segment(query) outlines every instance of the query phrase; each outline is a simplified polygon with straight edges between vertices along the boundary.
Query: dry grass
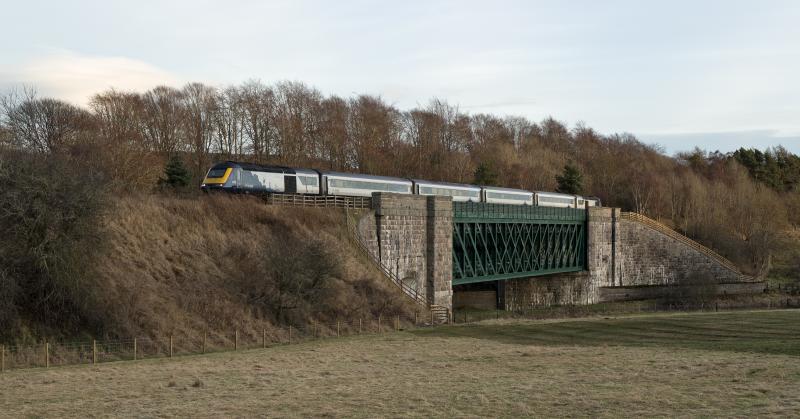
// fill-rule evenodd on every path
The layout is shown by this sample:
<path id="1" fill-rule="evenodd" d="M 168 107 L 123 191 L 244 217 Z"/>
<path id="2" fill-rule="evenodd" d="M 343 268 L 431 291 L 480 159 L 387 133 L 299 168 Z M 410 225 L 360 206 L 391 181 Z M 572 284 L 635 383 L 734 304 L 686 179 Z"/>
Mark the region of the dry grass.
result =
<path id="1" fill-rule="evenodd" d="M 4 416 L 172 416 L 209 417 L 230 416 L 421 416 L 736 416 L 767 415 L 798 416 L 800 408 L 797 325 L 800 311 L 675 316 L 653 315 L 621 319 L 550 322 L 503 321 L 470 326 L 328 340 L 269 349 L 191 357 L 43 370 L 14 371 L 0 376 L 0 403 Z M 669 322 L 677 335 L 677 323 L 684 322 L 684 336 L 701 343 L 698 324 L 716 324 L 727 331 L 725 341 L 709 334 L 705 350 L 692 345 L 664 345 L 652 340 L 665 332 L 639 328 L 661 320 Z M 593 325 L 628 338 L 617 344 L 602 339 L 602 335 L 575 341 L 557 330 L 591 330 Z M 771 354 L 751 345 L 747 350 L 734 344 L 738 341 L 762 342 L 765 349 L 777 342 L 791 342 L 791 354 Z M 549 338 L 539 344 L 527 334 L 533 331 Z M 771 337 L 759 338 L 767 328 Z M 635 340 L 628 330 L 638 330 Z M 741 322 L 742 315 L 753 320 Z"/>
<path id="2" fill-rule="evenodd" d="M 265 244 L 270 248 L 320 239 L 333 253 L 341 275 L 333 280 L 326 289 L 326 305 L 317 312 L 289 313 L 297 324 L 308 324 L 313 320 L 329 324 L 339 318 L 345 319 L 402 314 L 413 319 L 413 308 L 390 283 L 359 252 L 349 239 L 342 210 L 266 206 L 256 198 L 218 195 L 189 198 L 143 195 L 120 199 L 105 221 L 109 247 L 103 250 L 98 269 L 103 287 L 104 313 L 110 320 L 112 335 L 127 337 L 135 336 L 157 338 L 172 334 L 184 340 L 197 339 L 205 331 L 229 334 L 209 337 L 220 340 L 230 339 L 230 331 L 238 329 L 243 336 L 258 339 L 265 328 L 273 339 L 280 331 L 274 328 L 275 318 L 264 310 L 264 305 L 249 300 L 237 283 L 244 281 L 269 281 L 268 274 L 254 262 L 264 256 L 258 252 Z"/>

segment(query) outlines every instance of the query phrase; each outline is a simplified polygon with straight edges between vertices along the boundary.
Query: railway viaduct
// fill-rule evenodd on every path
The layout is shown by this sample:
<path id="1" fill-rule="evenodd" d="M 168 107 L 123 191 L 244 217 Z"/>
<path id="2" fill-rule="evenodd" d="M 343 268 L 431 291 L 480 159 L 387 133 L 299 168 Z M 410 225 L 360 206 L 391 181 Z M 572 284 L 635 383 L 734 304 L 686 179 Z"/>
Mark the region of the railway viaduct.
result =
<path id="1" fill-rule="evenodd" d="M 431 307 L 451 311 L 454 305 L 515 310 L 539 306 L 592 304 L 597 302 L 658 297 L 680 287 L 712 286 L 717 293 L 736 294 L 762 292 L 764 284 L 744 275 L 730 262 L 713 251 L 662 225 L 638 214 L 624 213 L 615 208 L 570 209 L 454 202 L 448 197 L 374 193 L 370 210 L 362 213 L 350 223 L 357 240 L 380 267 L 412 298 Z"/>

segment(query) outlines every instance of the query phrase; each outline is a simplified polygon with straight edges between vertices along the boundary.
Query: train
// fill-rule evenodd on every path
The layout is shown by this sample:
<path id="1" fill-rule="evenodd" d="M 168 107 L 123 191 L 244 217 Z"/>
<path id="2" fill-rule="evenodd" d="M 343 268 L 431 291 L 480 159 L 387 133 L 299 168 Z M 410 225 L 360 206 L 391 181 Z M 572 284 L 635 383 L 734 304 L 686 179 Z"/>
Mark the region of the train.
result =
<path id="1" fill-rule="evenodd" d="M 373 192 L 387 192 L 431 196 L 449 196 L 456 202 L 481 202 L 502 204 L 570 208 L 579 208 L 602 206 L 599 198 L 550 192 L 530 191 L 519 189 L 431 181 L 420 179 L 413 179 L 337 172 L 279 166 L 270 166 L 230 161 L 214 164 L 208 171 L 201 185 L 203 191 L 221 190 L 238 193 L 274 193 L 371 197 Z"/>

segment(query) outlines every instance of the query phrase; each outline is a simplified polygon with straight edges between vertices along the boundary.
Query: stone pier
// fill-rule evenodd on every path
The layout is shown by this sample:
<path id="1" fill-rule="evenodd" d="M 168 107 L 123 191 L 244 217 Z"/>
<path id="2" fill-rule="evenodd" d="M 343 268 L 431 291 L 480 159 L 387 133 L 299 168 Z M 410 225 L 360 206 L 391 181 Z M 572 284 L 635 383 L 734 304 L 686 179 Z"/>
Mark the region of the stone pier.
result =
<path id="1" fill-rule="evenodd" d="M 372 200 L 372 210 L 359 221 L 358 230 L 363 240 L 368 246 L 371 253 L 379 259 L 381 264 L 389 269 L 405 284 L 412 286 L 432 305 L 442 306 L 450 309 L 452 305 L 452 212 L 452 200 L 448 197 L 408 195 L 385 193 L 374 193 Z"/>

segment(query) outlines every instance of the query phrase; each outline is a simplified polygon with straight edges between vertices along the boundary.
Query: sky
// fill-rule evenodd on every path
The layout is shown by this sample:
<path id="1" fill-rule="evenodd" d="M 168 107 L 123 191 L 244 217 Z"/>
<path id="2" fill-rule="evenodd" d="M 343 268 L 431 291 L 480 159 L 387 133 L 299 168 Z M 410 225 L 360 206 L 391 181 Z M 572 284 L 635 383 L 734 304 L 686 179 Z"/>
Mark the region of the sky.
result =
<path id="1" fill-rule="evenodd" d="M 630 132 L 646 143 L 658 144 L 669 154 L 698 147 L 729 152 L 740 147 L 768 147 L 780 145 L 800 154 L 800 1 L 499 1 L 466 1 L 409 0 L 397 1 L 206 1 L 200 0 L 74 1 L 0 0 L 3 17 L 0 27 L 0 92 L 23 84 L 36 86 L 38 93 L 85 105 L 92 94 L 108 89 L 142 91 L 163 84 L 179 87 L 194 80 L 221 87 L 253 79 L 269 83 L 285 80 L 302 81 L 329 95 L 374 94 L 403 110 L 425 105 L 435 96 L 459 107 L 463 112 L 518 116 L 538 121 L 550 116 L 571 126 L 581 122 L 604 134 Z"/>

